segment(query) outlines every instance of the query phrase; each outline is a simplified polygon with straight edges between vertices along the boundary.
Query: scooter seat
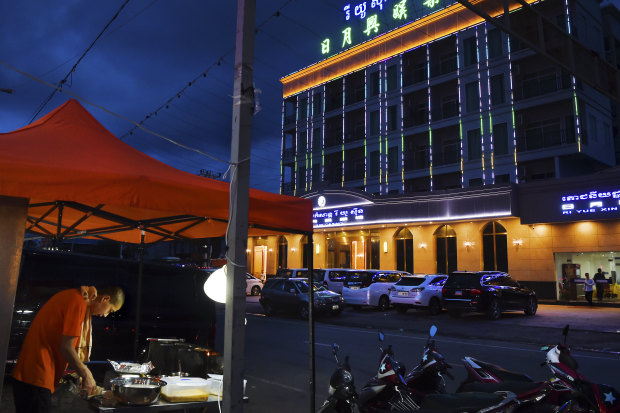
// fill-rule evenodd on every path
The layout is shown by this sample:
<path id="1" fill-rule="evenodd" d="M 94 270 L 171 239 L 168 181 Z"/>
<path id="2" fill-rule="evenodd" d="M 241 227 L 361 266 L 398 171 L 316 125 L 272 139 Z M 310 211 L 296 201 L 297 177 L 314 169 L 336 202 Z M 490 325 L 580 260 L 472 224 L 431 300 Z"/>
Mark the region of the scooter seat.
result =
<path id="1" fill-rule="evenodd" d="M 487 383 L 475 382 L 465 383 L 461 385 L 458 391 L 461 392 L 480 392 L 491 393 L 499 391 L 509 391 L 514 393 L 518 396 L 526 395 L 539 390 L 542 385 L 541 383 L 534 382 L 512 381 L 505 381 L 507 382 L 495 383 Z"/>
<path id="2" fill-rule="evenodd" d="M 453 394 L 431 394 L 426 396 L 422 402 L 421 409 L 428 410 L 438 410 L 444 412 L 475 412 L 485 408 L 500 404 L 504 400 L 504 396 L 491 393 L 468 392 Z"/>
<path id="3" fill-rule="evenodd" d="M 475 363 L 479 365 L 501 380 L 502 381 L 513 381 L 530 382 L 534 382 L 529 375 L 523 373 L 507 370 L 501 367 L 494 364 L 484 362 L 476 359 L 472 359 Z"/>

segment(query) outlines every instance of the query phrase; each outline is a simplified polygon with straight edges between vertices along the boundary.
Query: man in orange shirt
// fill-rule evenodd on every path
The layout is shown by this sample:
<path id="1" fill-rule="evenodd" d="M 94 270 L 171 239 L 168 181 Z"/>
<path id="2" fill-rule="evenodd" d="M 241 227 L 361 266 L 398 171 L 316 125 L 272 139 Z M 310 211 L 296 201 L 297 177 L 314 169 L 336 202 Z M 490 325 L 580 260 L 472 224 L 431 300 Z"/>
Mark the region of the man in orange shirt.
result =
<path id="1" fill-rule="evenodd" d="M 61 291 L 50 298 L 39 311 L 31 325 L 25 339 L 16 365 L 13 371 L 13 391 L 16 413 L 43 413 L 51 411 L 51 395 L 55 390 L 64 371 L 68 364 L 82 379 L 82 388 L 91 395 L 97 387 L 91 372 L 83 362 L 87 360 L 89 352 L 79 357 L 76 347 L 79 343 L 90 345 L 90 316 L 95 315 L 105 317 L 109 314 L 120 309 L 124 302 L 124 293 L 119 287 L 104 288 L 98 292 L 92 288 L 72 289 Z M 84 337 L 84 330 L 87 330 L 88 337 Z"/>

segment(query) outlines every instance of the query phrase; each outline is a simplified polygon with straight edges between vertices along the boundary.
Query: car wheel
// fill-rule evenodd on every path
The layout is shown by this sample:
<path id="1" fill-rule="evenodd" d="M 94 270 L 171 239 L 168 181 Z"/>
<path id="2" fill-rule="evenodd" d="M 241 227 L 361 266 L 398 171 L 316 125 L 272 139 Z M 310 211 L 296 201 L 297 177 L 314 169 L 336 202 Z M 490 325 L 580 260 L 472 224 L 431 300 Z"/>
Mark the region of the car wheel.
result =
<path id="1" fill-rule="evenodd" d="M 403 314 L 407 312 L 408 308 L 406 305 L 399 304 L 395 306 L 396 310 L 400 313 Z"/>
<path id="2" fill-rule="evenodd" d="M 494 298 L 489 301 L 489 302 L 487 310 L 487 315 L 490 320 L 497 320 L 501 317 L 501 313 L 499 301 L 495 298 Z"/>
<path id="3" fill-rule="evenodd" d="M 524 310 L 524 313 L 528 316 L 533 316 L 536 314 L 537 310 L 537 299 L 534 297 L 530 297 L 526 306 Z"/>
<path id="4" fill-rule="evenodd" d="M 451 317 L 456 318 L 460 317 L 461 313 L 460 311 L 456 310 L 448 310 L 448 313 Z"/>
<path id="5" fill-rule="evenodd" d="M 270 316 L 274 314 L 275 312 L 275 311 L 272 305 L 269 301 L 264 301 L 262 304 L 262 305 L 265 315 Z"/>
<path id="6" fill-rule="evenodd" d="M 441 311 L 441 302 L 435 297 L 434 297 L 430 300 L 428 308 L 431 315 L 438 315 Z"/>
<path id="7" fill-rule="evenodd" d="M 305 305 L 303 304 L 299 306 L 299 315 L 303 320 L 307 320 L 309 317 L 309 312 L 308 305 Z"/>
<path id="8" fill-rule="evenodd" d="M 380 297 L 378 305 L 380 311 L 386 311 L 388 310 L 390 305 L 389 300 L 390 299 L 386 296 L 384 295 Z"/>
<path id="9" fill-rule="evenodd" d="M 259 286 L 253 286 L 251 290 L 251 295 L 256 296 L 260 295 L 261 289 Z"/>

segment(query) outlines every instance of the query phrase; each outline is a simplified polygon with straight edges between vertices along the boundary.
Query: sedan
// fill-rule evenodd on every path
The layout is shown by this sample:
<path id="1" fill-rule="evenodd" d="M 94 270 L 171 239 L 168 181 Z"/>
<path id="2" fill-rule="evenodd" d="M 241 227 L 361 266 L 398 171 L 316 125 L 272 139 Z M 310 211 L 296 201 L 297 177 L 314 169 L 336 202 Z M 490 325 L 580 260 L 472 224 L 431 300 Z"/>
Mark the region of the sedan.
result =
<path id="1" fill-rule="evenodd" d="M 447 275 L 441 274 L 416 275 L 403 277 L 390 288 L 390 302 L 399 312 L 404 313 L 410 308 L 427 308 L 431 315 L 436 315 L 440 313 L 442 306 L 441 302 L 442 296 L 442 287 L 447 279 Z"/>

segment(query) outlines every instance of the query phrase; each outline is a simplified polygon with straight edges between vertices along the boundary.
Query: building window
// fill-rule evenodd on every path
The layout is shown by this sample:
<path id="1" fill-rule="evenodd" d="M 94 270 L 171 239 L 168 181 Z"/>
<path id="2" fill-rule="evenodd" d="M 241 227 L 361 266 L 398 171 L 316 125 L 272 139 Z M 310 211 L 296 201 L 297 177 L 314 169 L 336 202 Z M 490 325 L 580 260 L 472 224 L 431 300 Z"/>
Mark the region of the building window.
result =
<path id="1" fill-rule="evenodd" d="M 410 273 L 414 273 L 414 267 L 413 265 L 414 259 L 413 236 L 411 232 L 408 228 L 403 228 L 394 235 L 396 243 L 396 269 L 400 271 L 406 271 Z"/>
<path id="2" fill-rule="evenodd" d="M 397 129 L 397 105 L 392 105 L 387 108 L 387 127 L 388 131 L 393 131 Z"/>
<path id="3" fill-rule="evenodd" d="M 370 176 L 379 176 L 380 172 L 380 155 L 379 151 L 372 151 L 370 155 Z"/>
<path id="4" fill-rule="evenodd" d="M 470 112 L 479 111 L 479 91 L 478 82 L 472 82 L 466 84 L 466 111 Z"/>
<path id="5" fill-rule="evenodd" d="M 397 67 L 396 65 L 392 65 L 387 68 L 386 90 L 389 91 L 396 89 L 398 87 L 397 76 Z"/>
<path id="6" fill-rule="evenodd" d="M 464 39 L 463 43 L 464 51 L 464 65 L 467 66 L 472 65 L 478 63 L 477 49 L 476 44 L 476 38 L 477 37 L 474 36 Z"/>
<path id="7" fill-rule="evenodd" d="M 308 99 L 306 98 L 304 98 L 300 100 L 299 114 L 299 119 L 301 120 L 305 120 L 307 117 Z"/>
<path id="8" fill-rule="evenodd" d="M 374 136 L 379 135 L 380 129 L 380 114 L 379 110 L 374 111 L 370 112 L 370 118 L 369 122 L 370 126 L 369 134 L 370 136 Z"/>
<path id="9" fill-rule="evenodd" d="M 278 268 L 288 268 L 287 261 L 288 247 L 288 243 L 285 237 L 284 236 L 280 236 L 278 240 Z"/>
<path id="10" fill-rule="evenodd" d="M 496 155 L 503 155 L 508 154 L 508 130 L 507 123 L 502 123 L 500 124 L 493 125 L 493 139 L 494 151 Z"/>
<path id="11" fill-rule="evenodd" d="M 398 155 L 399 153 L 397 145 L 393 147 L 390 147 L 388 151 L 388 173 L 395 173 L 399 171 L 399 164 L 398 159 L 399 161 Z"/>
<path id="12" fill-rule="evenodd" d="M 504 75 L 502 74 L 490 77 L 491 97 L 491 101 L 492 105 L 499 105 L 505 103 Z"/>
<path id="13" fill-rule="evenodd" d="M 493 221 L 485 225 L 483 229 L 483 255 L 484 271 L 501 271 L 508 272 L 507 242 L 507 233 L 505 228 L 497 222 Z"/>
<path id="14" fill-rule="evenodd" d="M 322 96 L 320 92 L 318 93 L 314 93 L 313 98 L 313 116 L 321 115 L 322 111 Z"/>
<path id="15" fill-rule="evenodd" d="M 503 56 L 502 41 L 502 35 L 500 29 L 495 28 L 488 31 L 488 53 L 490 59 L 497 57 Z"/>
<path id="16" fill-rule="evenodd" d="M 321 171 L 321 167 L 320 163 L 315 163 L 312 167 L 312 182 L 316 184 L 317 183 L 321 182 L 321 178 L 320 175 Z"/>
<path id="17" fill-rule="evenodd" d="M 321 142 L 321 129 L 319 128 L 315 128 L 313 129 L 312 142 L 312 150 L 315 151 L 319 151 L 322 149 Z"/>
<path id="18" fill-rule="evenodd" d="M 475 160 L 481 158 L 481 133 L 479 128 L 477 129 L 469 130 L 467 133 L 468 155 L 468 160 Z"/>
<path id="19" fill-rule="evenodd" d="M 374 72 L 370 73 L 369 88 L 369 96 L 377 96 L 380 92 L 380 74 L 379 70 Z"/>
<path id="20" fill-rule="evenodd" d="M 434 233 L 436 244 L 436 253 L 437 273 L 449 274 L 457 270 L 457 239 L 455 230 L 450 225 L 442 225 Z"/>

